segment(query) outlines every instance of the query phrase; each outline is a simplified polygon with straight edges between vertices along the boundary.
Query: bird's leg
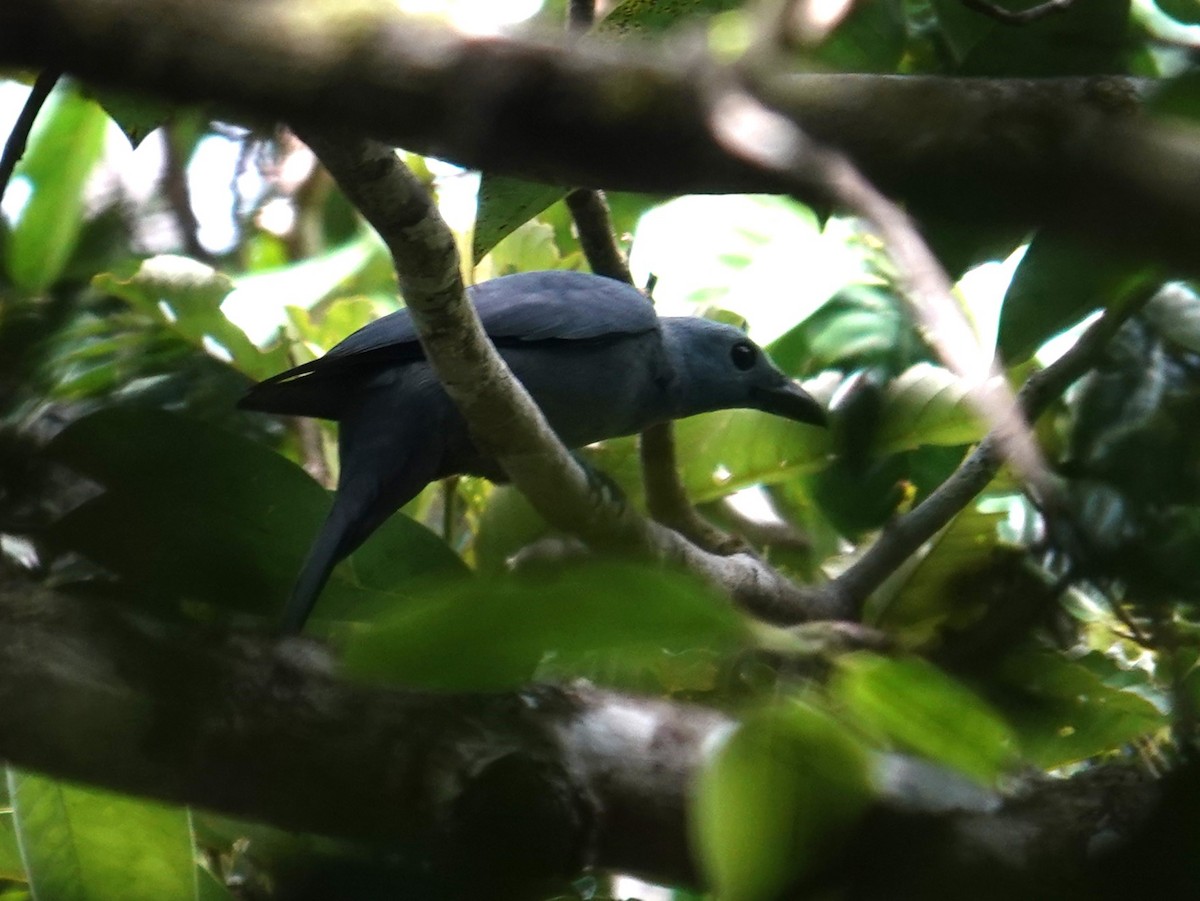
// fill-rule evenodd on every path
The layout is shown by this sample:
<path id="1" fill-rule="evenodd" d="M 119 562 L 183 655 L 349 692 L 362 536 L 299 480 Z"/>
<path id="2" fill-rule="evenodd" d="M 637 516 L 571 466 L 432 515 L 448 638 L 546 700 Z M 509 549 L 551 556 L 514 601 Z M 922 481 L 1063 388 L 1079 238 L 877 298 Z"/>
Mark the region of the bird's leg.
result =
<path id="1" fill-rule="evenodd" d="M 697 545 L 713 553 L 725 555 L 752 551 L 751 547 L 740 537 L 726 533 L 703 518 L 690 503 L 679 480 L 676 462 L 674 435 L 670 422 L 652 426 L 641 433 L 639 440 L 639 448 L 649 513 L 655 520 L 679 533 Z"/>

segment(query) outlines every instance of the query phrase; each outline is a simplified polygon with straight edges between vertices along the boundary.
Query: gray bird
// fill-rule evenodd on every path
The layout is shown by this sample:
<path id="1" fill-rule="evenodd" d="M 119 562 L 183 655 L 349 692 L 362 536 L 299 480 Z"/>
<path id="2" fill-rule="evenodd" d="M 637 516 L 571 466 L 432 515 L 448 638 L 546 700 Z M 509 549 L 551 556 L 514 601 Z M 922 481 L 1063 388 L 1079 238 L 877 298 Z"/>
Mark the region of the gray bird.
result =
<path id="1" fill-rule="evenodd" d="M 655 423 L 727 408 L 753 408 L 805 423 L 824 424 L 825 413 L 818 403 L 772 363 L 765 353 L 735 327 L 695 317 L 659 318 L 647 298 L 631 286 L 604 277 L 569 271 L 545 271 L 502 276 L 468 290 L 484 328 L 567 448 L 578 448 L 600 440 L 637 433 Z M 253 387 L 239 404 L 242 409 L 328 419 L 339 422 L 340 476 L 334 503 L 305 561 L 285 612 L 284 629 L 301 630 L 334 566 L 359 547 L 372 532 L 430 482 L 453 474 L 476 474 L 499 482 L 506 479 L 496 460 L 475 449 L 465 423 L 424 357 L 409 313 L 402 309 L 359 329 L 319 359 L 288 370 Z"/>

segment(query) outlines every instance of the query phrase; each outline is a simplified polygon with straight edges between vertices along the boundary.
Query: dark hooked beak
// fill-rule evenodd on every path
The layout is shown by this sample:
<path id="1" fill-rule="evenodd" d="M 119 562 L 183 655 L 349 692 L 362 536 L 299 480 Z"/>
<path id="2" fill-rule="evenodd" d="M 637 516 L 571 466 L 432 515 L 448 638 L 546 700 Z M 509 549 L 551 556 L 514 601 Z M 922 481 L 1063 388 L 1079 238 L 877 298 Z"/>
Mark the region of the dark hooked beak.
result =
<path id="1" fill-rule="evenodd" d="M 784 379 L 779 385 L 768 388 L 754 388 L 751 392 L 752 399 L 757 409 L 792 420 L 822 426 L 827 426 L 827 414 L 823 407 L 794 381 L 790 379 Z"/>

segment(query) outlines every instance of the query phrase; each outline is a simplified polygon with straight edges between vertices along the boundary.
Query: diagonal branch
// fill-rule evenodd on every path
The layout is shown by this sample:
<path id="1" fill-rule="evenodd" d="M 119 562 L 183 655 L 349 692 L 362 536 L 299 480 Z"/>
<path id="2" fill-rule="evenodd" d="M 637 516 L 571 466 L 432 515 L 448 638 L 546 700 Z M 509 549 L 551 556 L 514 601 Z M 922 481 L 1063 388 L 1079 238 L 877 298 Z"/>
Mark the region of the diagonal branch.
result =
<path id="1" fill-rule="evenodd" d="M 433 368 L 468 423 L 475 441 L 487 454 L 498 459 L 510 478 L 547 522 L 588 542 L 674 563 L 697 574 L 759 618 L 788 623 L 824 618 L 841 618 L 845 611 L 829 603 L 829 595 L 796 586 L 772 568 L 744 553 L 723 558 L 704 551 L 671 530 L 650 521 L 626 505 L 614 505 L 600 497 L 490 343 L 465 296 L 453 237 L 424 189 L 388 147 L 370 141 L 336 136 L 311 128 L 297 128 L 298 135 L 310 145 L 356 207 L 380 234 L 393 256 L 401 290 Z"/>

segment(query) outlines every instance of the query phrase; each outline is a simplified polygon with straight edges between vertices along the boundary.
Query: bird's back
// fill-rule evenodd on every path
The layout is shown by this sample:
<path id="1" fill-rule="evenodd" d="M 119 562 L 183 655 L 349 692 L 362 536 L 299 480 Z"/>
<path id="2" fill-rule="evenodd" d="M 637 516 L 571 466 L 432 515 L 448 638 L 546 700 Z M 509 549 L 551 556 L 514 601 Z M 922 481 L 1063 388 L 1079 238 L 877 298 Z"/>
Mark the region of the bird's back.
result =
<path id="1" fill-rule="evenodd" d="M 528 347 L 569 342 L 593 343 L 655 331 L 660 327 L 653 306 L 639 291 L 623 283 L 586 273 L 563 271 L 520 273 L 493 279 L 467 290 L 486 331 L 499 347 Z M 332 348 L 325 356 L 287 371 L 254 386 L 239 404 L 242 409 L 341 420 L 347 399 L 355 395 L 360 387 L 373 379 L 381 370 L 408 365 L 425 359 L 408 309 L 401 309 L 365 326 Z"/>

